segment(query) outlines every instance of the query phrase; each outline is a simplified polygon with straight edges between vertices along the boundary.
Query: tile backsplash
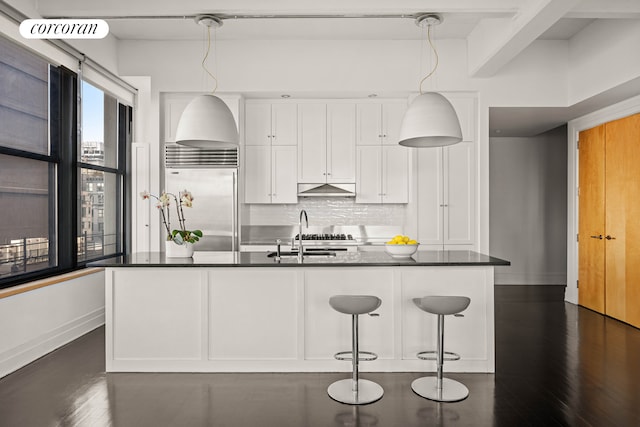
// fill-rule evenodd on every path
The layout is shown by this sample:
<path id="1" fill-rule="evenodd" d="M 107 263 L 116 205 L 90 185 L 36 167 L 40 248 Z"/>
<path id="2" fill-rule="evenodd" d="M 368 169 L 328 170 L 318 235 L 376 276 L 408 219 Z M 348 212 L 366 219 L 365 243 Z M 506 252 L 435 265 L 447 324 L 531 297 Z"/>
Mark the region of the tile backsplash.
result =
<path id="1" fill-rule="evenodd" d="M 353 198 L 301 198 L 298 204 L 278 205 L 258 204 L 244 205 L 246 215 L 244 225 L 289 225 L 298 223 L 300 210 L 303 209 L 307 211 L 310 226 L 326 226 L 367 225 L 404 226 L 407 206 L 403 204 L 356 204 Z"/>

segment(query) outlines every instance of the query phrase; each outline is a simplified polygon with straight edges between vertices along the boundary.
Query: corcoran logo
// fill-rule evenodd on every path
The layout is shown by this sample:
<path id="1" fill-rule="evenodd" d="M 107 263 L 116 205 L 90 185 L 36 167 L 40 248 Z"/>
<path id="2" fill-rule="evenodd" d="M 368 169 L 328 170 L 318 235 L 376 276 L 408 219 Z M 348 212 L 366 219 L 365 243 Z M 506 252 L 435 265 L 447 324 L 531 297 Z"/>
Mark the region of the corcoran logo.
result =
<path id="1" fill-rule="evenodd" d="M 109 27 L 106 21 L 99 19 L 26 19 L 20 25 L 19 30 L 22 37 L 30 39 L 100 39 L 105 37 L 109 32 Z"/>

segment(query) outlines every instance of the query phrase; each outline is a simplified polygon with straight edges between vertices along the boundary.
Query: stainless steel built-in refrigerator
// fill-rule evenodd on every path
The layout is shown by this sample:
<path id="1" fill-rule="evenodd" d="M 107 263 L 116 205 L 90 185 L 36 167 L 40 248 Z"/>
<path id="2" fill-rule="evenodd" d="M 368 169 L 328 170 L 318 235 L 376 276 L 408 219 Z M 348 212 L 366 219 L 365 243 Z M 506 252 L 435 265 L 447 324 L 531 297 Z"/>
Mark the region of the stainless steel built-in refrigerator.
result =
<path id="1" fill-rule="evenodd" d="M 165 148 L 165 191 L 178 195 L 180 191 L 189 190 L 193 196 L 193 207 L 184 209 L 185 227 L 189 230 L 200 229 L 204 235 L 194 246 L 195 251 L 234 251 L 238 250 L 238 176 L 238 149 L 203 149 L 167 144 Z M 177 228 L 175 210 L 172 210 L 172 228 Z"/>

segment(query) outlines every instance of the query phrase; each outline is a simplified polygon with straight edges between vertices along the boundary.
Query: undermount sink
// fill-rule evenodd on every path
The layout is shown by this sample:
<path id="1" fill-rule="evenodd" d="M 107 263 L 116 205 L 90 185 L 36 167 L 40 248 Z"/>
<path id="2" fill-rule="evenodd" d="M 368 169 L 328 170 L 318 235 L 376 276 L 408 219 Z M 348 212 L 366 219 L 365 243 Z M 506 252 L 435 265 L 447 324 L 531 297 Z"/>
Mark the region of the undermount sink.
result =
<path id="1" fill-rule="evenodd" d="M 320 257 L 324 256 L 325 257 L 335 257 L 337 252 L 329 251 L 324 251 L 316 250 L 314 251 L 304 251 L 303 254 L 304 257 L 309 256 Z M 298 251 L 281 251 L 280 254 L 281 257 L 298 257 Z M 277 251 L 267 252 L 267 257 L 272 258 L 277 255 Z"/>

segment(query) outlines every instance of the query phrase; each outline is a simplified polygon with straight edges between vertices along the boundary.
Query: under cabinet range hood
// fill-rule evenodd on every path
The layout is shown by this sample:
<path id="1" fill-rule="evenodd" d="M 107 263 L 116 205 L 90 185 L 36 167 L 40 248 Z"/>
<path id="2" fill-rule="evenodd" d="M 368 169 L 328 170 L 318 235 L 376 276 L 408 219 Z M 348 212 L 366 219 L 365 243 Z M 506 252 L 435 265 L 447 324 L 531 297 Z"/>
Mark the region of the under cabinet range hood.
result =
<path id="1" fill-rule="evenodd" d="M 355 197 L 355 184 L 350 183 L 346 184 L 302 184 L 298 183 L 298 197 Z"/>

